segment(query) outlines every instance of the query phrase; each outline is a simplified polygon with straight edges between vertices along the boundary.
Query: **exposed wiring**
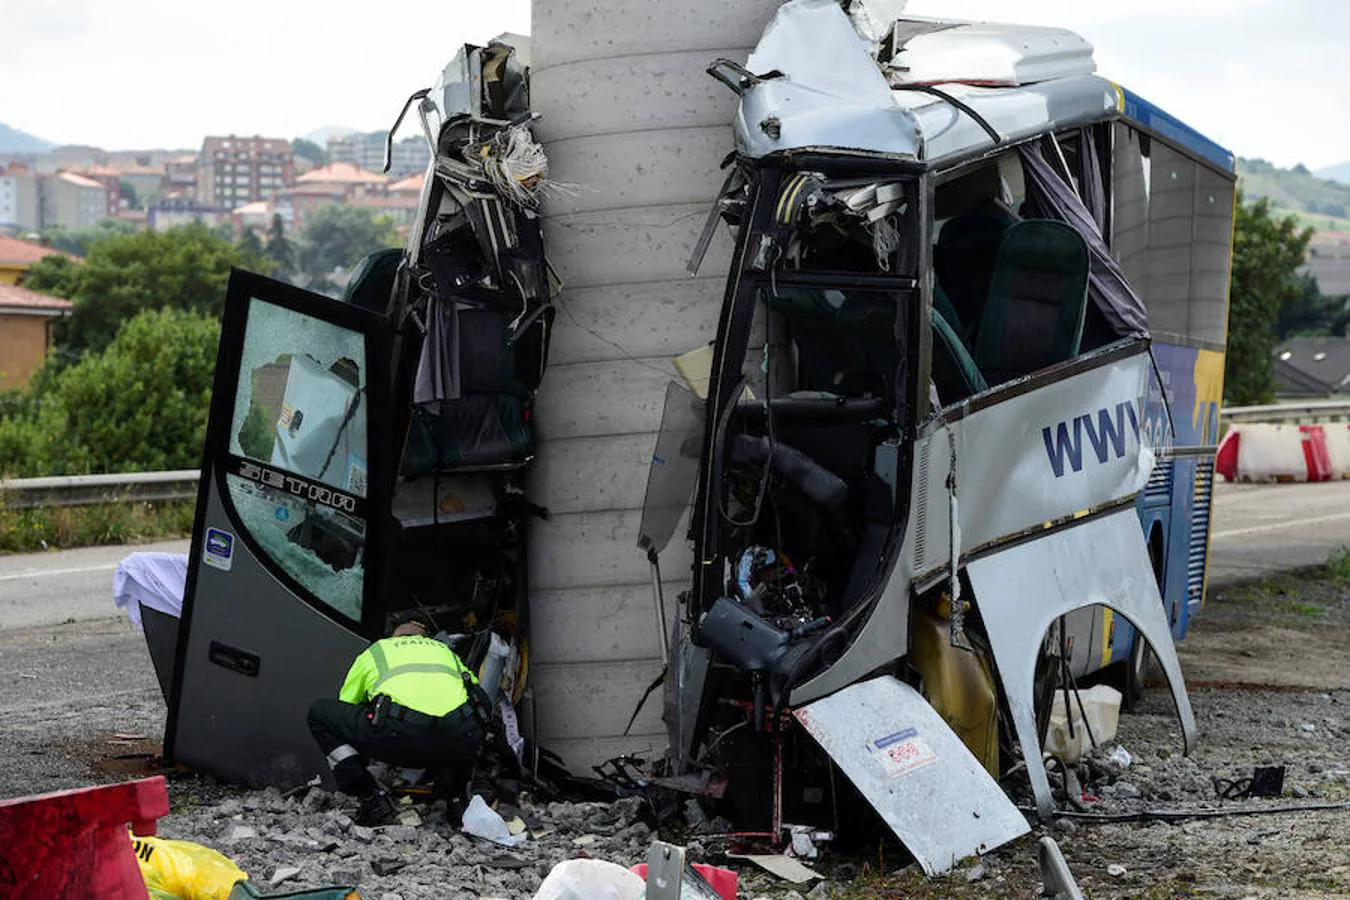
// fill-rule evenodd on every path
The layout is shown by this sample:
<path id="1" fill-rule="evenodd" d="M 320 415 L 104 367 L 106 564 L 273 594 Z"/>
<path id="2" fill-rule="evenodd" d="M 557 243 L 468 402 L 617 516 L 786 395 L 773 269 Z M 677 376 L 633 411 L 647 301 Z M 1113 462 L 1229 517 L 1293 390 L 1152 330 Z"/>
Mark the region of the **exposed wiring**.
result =
<path id="1" fill-rule="evenodd" d="M 1350 809 L 1350 801 L 1343 802 L 1270 807 L 1244 807 L 1214 810 L 1146 810 L 1130 813 L 1094 813 L 1071 810 L 1056 810 L 1055 815 L 1082 821 L 1094 821 L 1104 823 L 1159 821 L 1182 821 L 1190 819 L 1204 819 L 1299 812 L 1334 811 Z M 1034 807 L 1018 806 L 1019 811 L 1035 815 L 1039 811 Z"/>

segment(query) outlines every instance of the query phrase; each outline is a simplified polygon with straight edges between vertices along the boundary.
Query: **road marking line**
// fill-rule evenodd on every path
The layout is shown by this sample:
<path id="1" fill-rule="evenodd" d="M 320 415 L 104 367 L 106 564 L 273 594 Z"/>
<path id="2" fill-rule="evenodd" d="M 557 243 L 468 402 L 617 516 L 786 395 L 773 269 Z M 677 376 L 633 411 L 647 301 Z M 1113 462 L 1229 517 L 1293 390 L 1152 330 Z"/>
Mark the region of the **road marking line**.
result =
<path id="1" fill-rule="evenodd" d="M 63 569 L 41 570 L 27 570 L 16 573 L 0 574 L 0 581 L 5 581 L 52 576 L 56 576 L 115 570 L 118 563 Z"/>
<path id="2" fill-rule="evenodd" d="M 1213 532 L 1210 539 L 1219 539 L 1306 525 L 1314 525 L 1334 521 L 1350 519 L 1350 511 L 1311 518 L 1285 521 L 1270 524 Z"/>

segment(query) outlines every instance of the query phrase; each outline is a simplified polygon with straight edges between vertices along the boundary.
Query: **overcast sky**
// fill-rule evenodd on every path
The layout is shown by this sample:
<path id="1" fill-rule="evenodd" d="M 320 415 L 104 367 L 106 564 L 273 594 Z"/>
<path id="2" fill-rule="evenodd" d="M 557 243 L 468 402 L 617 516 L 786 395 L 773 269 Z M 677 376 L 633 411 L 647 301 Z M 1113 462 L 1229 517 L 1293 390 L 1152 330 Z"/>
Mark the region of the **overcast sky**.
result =
<path id="1" fill-rule="evenodd" d="M 198 147 L 204 134 L 230 132 L 292 137 L 332 124 L 370 130 L 388 126 L 407 94 L 431 83 L 458 43 L 482 41 L 502 31 L 529 32 L 529 0 L 353 3 L 342 0 L 239 0 L 223 5 L 164 0 L 0 0 L 0 121 L 54 142 L 91 144 L 107 148 Z M 1261 156 L 1285 167 L 1301 162 L 1315 168 L 1350 160 L 1350 81 L 1342 76 L 1350 41 L 1350 1 L 1330 0 L 910 0 L 913 14 L 1060 25 L 1076 30 L 1096 45 L 1099 73 L 1118 81 L 1244 156 Z"/>

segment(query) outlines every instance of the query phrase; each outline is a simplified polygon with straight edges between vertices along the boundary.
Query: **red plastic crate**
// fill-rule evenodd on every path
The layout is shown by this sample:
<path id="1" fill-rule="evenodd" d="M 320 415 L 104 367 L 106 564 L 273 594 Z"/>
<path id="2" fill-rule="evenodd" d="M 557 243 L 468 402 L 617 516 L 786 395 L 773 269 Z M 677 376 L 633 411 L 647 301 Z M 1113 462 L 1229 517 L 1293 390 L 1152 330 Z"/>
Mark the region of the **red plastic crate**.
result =
<path id="1" fill-rule="evenodd" d="M 148 895 L 126 831 L 129 824 L 136 835 L 154 835 L 158 818 L 170 812 L 165 779 L 156 777 L 117 784 L 0 801 L 0 897 L 29 900 L 147 900 Z"/>

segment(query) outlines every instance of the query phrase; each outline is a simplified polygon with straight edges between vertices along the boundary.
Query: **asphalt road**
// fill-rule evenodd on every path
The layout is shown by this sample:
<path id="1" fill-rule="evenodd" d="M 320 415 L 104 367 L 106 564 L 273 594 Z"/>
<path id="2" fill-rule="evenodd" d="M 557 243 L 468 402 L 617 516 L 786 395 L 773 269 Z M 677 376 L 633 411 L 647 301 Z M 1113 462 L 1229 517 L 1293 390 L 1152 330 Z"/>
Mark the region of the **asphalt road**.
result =
<path id="1" fill-rule="evenodd" d="M 188 552 L 188 540 L 179 540 L 144 545 L 95 547 L 45 553 L 0 556 L 0 631 L 104 618 L 118 615 L 112 600 L 112 581 L 117 564 L 132 551 Z"/>
<path id="2" fill-rule="evenodd" d="M 1253 577 L 1268 572 L 1320 564 L 1342 547 L 1350 547 L 1350 481 L 1316 484 L 1217 484 L 1211 548 L 1210 581 L 1220 583 Z M 96 547 L 48 553 L 0 556 L 0 631 L 56 625 L 119 616 L 112 602 L 112 577 L 119 560 L 137 549 L 187 553 L 187 540 L 135 546 Z"/>
<path id="3" fill-rule="evenodd" d="M 1216 486 L 1209 572 L 1211 583 L 1232 582 L 1276 571 L 1320 565 L 1341 548 L 1350 547 L 1350 480 L 1315 484 L 1229 484 L 1221 482 Z"/>

